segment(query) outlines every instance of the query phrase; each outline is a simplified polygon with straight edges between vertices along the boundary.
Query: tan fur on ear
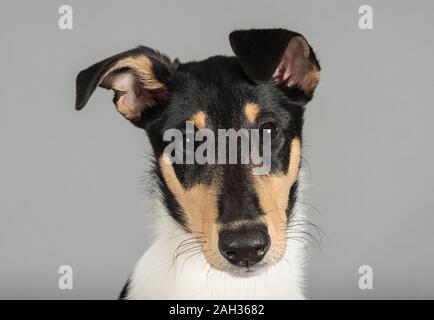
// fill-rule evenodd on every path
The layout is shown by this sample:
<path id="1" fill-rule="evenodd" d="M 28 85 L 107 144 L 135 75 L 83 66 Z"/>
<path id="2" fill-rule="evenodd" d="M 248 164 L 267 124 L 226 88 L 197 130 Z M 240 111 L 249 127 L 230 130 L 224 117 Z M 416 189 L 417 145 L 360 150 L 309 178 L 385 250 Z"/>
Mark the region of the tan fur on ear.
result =
<path id="1" fill-rule="evenodd" d="M 310 95 L 315 89 L 319 82 L 320 78 L 320 72 L 315 66 L 306 76 L 300 85 L 306 94 Z"/>
<path id="2" fill-rule="evenodd" d="M 166 90 L 165 85 L 157 80 L 153 71 L 152 64 L 148 57 L 144 56 L 138 56 L 136 57 L 128 57 L 118 61 L 115 65 L 108 70 L 101 79 L 98 85 L 108 89 L 112 89 L 120 95 L 115 102 L 118 111 L 129 120 L 136 120 L 140 118 L 141 114 L 145 108 L 154 105 L 156 101 L 149 92 L 158 91 L 160 94 Z"/>
<path id="3" fill-rule="evenodd" d="M 300 87 L 304 90 L 306 94 L 311 94 L 316 87 L 319 81 L 320 77 L 320 71 L 317 66 L 316 66 L 310 61 L 308 65 L 308 70 L 304 78 L 300 83 Z M 308 44 L 302 36 L 298 36 L 291 40 L 298 44 L 302 48 L 303 52 L 303 56 L 307 59 L 309 59 L 310 53 L 310 49 Z"/>
<path id="4" fill-rule="evenodd" d="M 104 82 L 104 78 L 109 74 L 115 71 L 120 69 L 127 68 L 133 70 L 137 76 L 144 89 L 150 90 L 154 90 L 165 89 L 164 85 L 156 79 L 153 69 L 152 64 L 148 57 L 144 56 L 139 56 L 135 57 L 128 57 L 124 59 L 120 60 L 112 67 L 107 71 L 101 79 L 100 83 Z"/>
<path id="5" fill-rule="evenodd" d="M 278 66 L 273 76 L 279 84 L 285 83 L 288 87 L 297 86 L 301 88 L 305 93 L 307 95 L 311 95 L 319 82 L 320 74 L 320 68 L 312 62 L 310 58 L 311 53 L 307 41 L 301 36 L 296 36 L 290 40 Z"/>

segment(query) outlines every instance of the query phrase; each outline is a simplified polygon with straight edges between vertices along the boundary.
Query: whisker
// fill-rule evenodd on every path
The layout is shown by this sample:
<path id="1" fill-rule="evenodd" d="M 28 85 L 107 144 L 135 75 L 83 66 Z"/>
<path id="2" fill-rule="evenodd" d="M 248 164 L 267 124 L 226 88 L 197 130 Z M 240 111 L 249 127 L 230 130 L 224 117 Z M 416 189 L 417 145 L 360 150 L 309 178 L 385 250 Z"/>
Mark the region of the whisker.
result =
<path id="1" fill-rule="evenodd" d="M 311 239 L 312 241 L 313 242 L 309 241 L 310 242 L 312 246 L 316 247 L 321 250 L 322 248 L 322 242 L 318 241 L 318 239 L 312 234 L 307 231 L 300 231 L 290 230 L 286 232 L 288 235 L 295 234 L 295 235 L 300 234 L 306 235 L 308 238 L 306 239 Z"/>

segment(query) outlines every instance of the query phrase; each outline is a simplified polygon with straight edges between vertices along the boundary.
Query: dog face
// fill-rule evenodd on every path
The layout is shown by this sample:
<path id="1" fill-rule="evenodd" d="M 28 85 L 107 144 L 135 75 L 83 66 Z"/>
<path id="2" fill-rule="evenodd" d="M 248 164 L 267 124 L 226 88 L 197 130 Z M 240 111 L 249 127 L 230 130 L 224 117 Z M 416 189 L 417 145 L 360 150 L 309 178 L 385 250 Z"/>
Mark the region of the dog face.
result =
<path id="1" fill-rule="evenodd" d="M 81 72 L 77 78 L 77 92 L 76 109 L 82 109 L 97 86 L 114 90 L 114 104 L 118 111 L 136 126 L 147 131 L 155 156 L 155 170 L 164 203 L 168 212 L 185 230 L 195 236 L 208 263 L 216 269 L 238 274 L 255 271 L 279 261 L 283 256 L 286 246 L 286 230 L 296 198 L 298 172 L 300 167 L 302 130 L 304 106 L 312 98 L 314 90 L 319 80 L 320 67 L 314 53 L 304 37 L 297 33 L 281 29 L 236 31 L 230 34 L 230 41 L 235 57 L 216 56 L 199 62 L 181 63 L 146 47 L 139 47 L 104 60 Z M 269 172 L 261 175 L 253 174 L 254 163 L 172 163 L 165 151 L 169 143 L 164 136 L 167 130 L 176 128 L 184 132 L 182 141 L 183 159 L 187 158 L 187 137 L 184 129 L 187 121 L 193 122 L 195 133 L 205 129 L 217 135 L 219 129 L 234 129 L 259 130 L 260 137 L 267 132 L 270 136 L 271 163 Z M 193 150 L 197 151 L 201 146 L 193 137 Z"/>

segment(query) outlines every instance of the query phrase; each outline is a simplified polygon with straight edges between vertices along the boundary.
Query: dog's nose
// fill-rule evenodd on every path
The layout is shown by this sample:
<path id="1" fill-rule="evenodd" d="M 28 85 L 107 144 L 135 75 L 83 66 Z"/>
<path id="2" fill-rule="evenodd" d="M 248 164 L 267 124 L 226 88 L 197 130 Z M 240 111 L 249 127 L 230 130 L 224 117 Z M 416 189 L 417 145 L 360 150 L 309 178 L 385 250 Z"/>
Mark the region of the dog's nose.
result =
<path id="1" fill-rule="evenodd" d="M 220 232 L 218 245 L 221 253 L 231 264 L 244 267 L 249 267 L 261 261 L 267 252 L 270 246 L 270 238 L 266 229 L 260 228 L 250 228 L 252 229 L 236 230 L 224 230 Z"/>

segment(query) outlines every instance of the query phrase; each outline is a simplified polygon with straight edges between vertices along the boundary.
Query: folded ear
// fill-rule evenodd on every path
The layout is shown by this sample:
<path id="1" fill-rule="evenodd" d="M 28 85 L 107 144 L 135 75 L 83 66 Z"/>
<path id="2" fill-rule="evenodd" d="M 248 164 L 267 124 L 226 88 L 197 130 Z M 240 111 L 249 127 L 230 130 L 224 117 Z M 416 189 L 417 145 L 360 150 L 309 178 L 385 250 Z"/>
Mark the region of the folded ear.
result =
<path id="1" fill-rule="evenodd" d="M 127 51 L 104 60 L 95 64 L 79 73 L 76 80 L 76 101 L 75 108 L 80 111 L 86 104 L 97 86 L 112 90 L 116 93 L 113 100 L 118 111 L 126 118 L 136 124 L 140 121 L 144 111 L 156 105 L 164 99 L 167 92 L 167 88 L 166 84 L 170 75 L 172 64 L 169 58 L 147 47 L 138 47 L 132 50 Z"/>
<path id="2" fill-rule="evenodd" d="M 304 37 L 298 33 L 282 29 L 267 29 L 263 30 L 242 30 L 232 32 L 229 37 L 231 46 L 235 54 L 238 58 L 243 69 L 249 78 L 258 83 L 273 80 L 295 99 L 307 102 L 312 98 L 315 89 L 319 80 L 320 72 L 320 66 L 312 49 Z"/>

